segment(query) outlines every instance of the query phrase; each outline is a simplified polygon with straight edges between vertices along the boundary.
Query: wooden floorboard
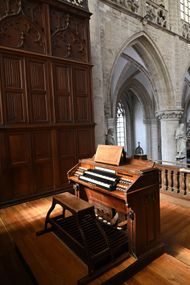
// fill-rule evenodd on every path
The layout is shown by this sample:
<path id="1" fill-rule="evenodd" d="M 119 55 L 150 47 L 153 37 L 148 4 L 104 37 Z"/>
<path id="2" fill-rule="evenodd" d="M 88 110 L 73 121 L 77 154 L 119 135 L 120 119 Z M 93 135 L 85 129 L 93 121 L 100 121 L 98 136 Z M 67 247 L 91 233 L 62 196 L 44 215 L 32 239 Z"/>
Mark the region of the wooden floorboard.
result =
<path id="1" fill-rule="evenodd" d="M 162 193 L 161 198 L 161 238 L 168 244 L 176 243 L 181 245 L 190 249 L 189 235 L 190 233 L 190 206 L 186 203 L 184 203 L 184 200 L 179 199 L 179 205 L 175 204 L 177 203 L 176 199 L 175 199 L 173 204 L 171 197 L 169 199 L 168 195 L 163 195 Z"/>
<path id="2" fill-rule="evenodd" d="M 130 279 L 124 284 L 133 285 L 158 285 L 173 284 L 177 285 L 181 284 L 186 285 L 190 285 L 189 267 L 187 267 L 190 263 L 190 244 L 189 240 L 190 234 L 190 207 L 189 202 L 172 198 L 167 195 L 161 194 L 161 239 L 165 242 L 168 255 L 157 259 Z M 51 204 L 51 197 L 45 198 L 1 209 L 0 210 L 0 273 L 2 285 L 17 284 L 22 285 L 31 285 L 35 284 L 26 268 L 24 266 L 15 248 L 15 241 L 24 236 L 34 234 L 43 228 L 45 216 Z M 125 268 L 129 260 L 109 271 L 91 283 L 91 285 L 101 284 L 105 280 L 111 277 L 120 270 Z M 70 267 L 69 268 L 71 276 L 75 269 Z M 58 206 L 54 214 L 57 214 L 61 210 Z M 70 285 L 67 281 L 59 285 Z M 55 258 L 58 249 L 54 249 Z M 176 261 L 175 257 L 180 259 Z M 58 265 L 62 268 L 62 264 Z M 53 250 L 52 248 L 46 250 Z M 44 251 L 46 251 L 44 246 Z"/>

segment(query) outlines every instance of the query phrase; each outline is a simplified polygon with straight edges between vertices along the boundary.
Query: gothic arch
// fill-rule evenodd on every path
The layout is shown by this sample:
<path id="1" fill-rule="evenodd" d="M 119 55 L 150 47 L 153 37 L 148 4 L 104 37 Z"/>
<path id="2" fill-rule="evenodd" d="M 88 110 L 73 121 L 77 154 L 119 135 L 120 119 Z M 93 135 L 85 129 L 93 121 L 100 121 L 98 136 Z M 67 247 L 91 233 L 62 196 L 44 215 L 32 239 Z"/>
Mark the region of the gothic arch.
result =
<path id="1" fill-rule="evenodd" d="M 132 93 L 138 100 L 141 106 L 141 110 L 139 114 L 143 112 L 143 126 L 142 122 L 138 125 L 135 117 L 133 123 L 136 126 L 133 130 L 131 138 L 130 137 L 132 148 L 134 147 L 133 142 L 133 138 L 138 137 L 140 131 L 139 127 L 142 126 L 142 131 L 144 135 L 144 143 L 147 150 L 147 154 L 152 158 L 157 159 L 161 154 L 160 127 L 159 122 L 156 117 L 156 112 L 166 110 L 168 105 L 171 108 L 175 109 L 174 92 L 169 74 L 166 66 L 160 52 L 155 44 L 145 32 L 141 32 L 128 39 L 122 46 L 114 63 L 110 75 L 110 91 L 107 98 L 107 106 L 110 111 L 110 118 L 108 115 L 108 125 L 116 120 L 116 110 L 118 98 L 123 95 L 128 94 L 128 91 Z"/>
<path id="2" fill-rule="evenodd" d="M 110 81 L 110 86 L 109 95 L 112 107 L 114 106 L 117 99 L 117 94 L 112 91 L 112 81 L 115 70 L 119 60 L 124 50 L 128 47 L 132 47 L 139 55 L 143 60 L 145 64 L 146 68 L 146 72 L 149 80 L 151 82 L 155 105 L 155 111 L 164 110 L 166 106 L 170 105 L 171 107 L 171 102 L 175 102 L 172 100 L 174 92 L 168 71 L 163 59 L 158 49 L 154 43 L 148 35 L 143 32 L 141 32 L 135 35 L 134 35 L 124 43 L 119 52 L 117 58 L 116 58 L 111 72 Z M 114 110 L 113 111 L 114 114 Z"/>
<path id="3" fill-rule="evenodd" d="M 131 91 L 138 99 L 141 103 L 143 107 L 144 113 L 144 119 L 147 120 L 154 118 L 155 114 L 154 104 L 154 100 L 151 99 L 147 91 L 143 85 L 138 81 L 136 79 L 132 79 L 125 82 L 125 83 L 120 89 L 119 93 L 117 97 L 117 101 L 114 102 L 115 105 L 113 106 L 114 110 L 115 110 L 118 99 L 129 91 Z"/>
<path id="4" fill-rule="evenodd" d="M 150 97 L 147 91 L 141 83 L 135 79 L 133 79 L 125 82 L 125 83 L 120 90 L 114 108 L 115 111 L 117 108 L 117 102 L 121 101 L 126 107 L 127 120 L 126 121 L 126 127 L 128 136 L 127 138 L 127 152 L 131 155 L 133 154 L 135 146 L 137 142 L 135 139 L 135 134 L 139 133 L 135 127 L 134 129 L 134 125 L 136 118 L 134 121 L 134 109 L 136 100 L 139 100 L 143 114 L 142 120 L 144 126 L 142 130 L 140 127 L 141 133 L 147 133 L 146 140 L 144 142 L 144 146 L 149 156 L 152 156 L 151 150 L 152 144 L 151 138 L 149 134 L 150 132 L 150 126 L 151 121 L 155 119 L 154 98 Z M 115 123 L 117 119 L 116 116 L 116 110 L 113 116 Z M 117 129 L 116 132 L 117 134 Z"/>

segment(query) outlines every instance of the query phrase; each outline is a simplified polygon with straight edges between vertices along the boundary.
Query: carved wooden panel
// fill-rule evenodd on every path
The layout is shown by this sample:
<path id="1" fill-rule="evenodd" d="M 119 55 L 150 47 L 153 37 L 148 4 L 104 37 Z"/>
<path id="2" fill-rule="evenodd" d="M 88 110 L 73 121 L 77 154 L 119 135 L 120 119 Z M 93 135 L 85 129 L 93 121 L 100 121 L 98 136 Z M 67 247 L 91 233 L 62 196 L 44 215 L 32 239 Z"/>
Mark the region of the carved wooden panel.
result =
<path id="1" fill-rule="evenodd" d="M 86 62 L 88 61 L 88 22 L 81 18 L 66 11 L 62 10 L 62 11 L 52 8 L 50 12 L 51 37 L 52 50 L 52 54 L 59 57 L 72 59 L 81 61 Z"/>
<path id="2" fill-rule="evenodd" d="M 52 158 L 52 150 L 51 139 L 51 135 L 50 131 L 48 131 L 40 130 L 40 131 L 32 133 L 32 138 L 33 156 L 34 162 L 37 163 L 41 161 L 45 161 L 53 159 Z"/>
<path id="3" fill-rule="evenodd" d="M 33 194 L 34 194 L 33 175 L 33 170 L 31 165 L 26 165 L 24 166 L 20 166 L 15 168 L 11 171 L 9 176 L 11 181 L 11 186 L 13 190 L 13 199 L 16 199 L 28 197 Z"/>
<path id="4" fill-rule="evenodd" d="M 78 157 L 81 158 L 87 158 L 93 156 L 95 152 L 94 143 L 93 128 L 78 128 L 77 133 L 77 149 Z"/>
<path id="5" fill-rule="evenodd" d="M 147 221 L 148 221 L 144 227 L 146 229 L 144 232 L 145 237 L 146 241 L 150 242 L 156 239 L 157 231 L 156 224 L 157 226 L 157 219 L 159 219 L 157 213 L 159 213 L 158 197 L 157 197 L 158 195 L 156 192 L 156 191 L 146 195 L 142 201 L 143 204 L 141 205 L 144 205 L 144 209 L 145 213 L 148 217 L 146 217 Z M 148 215 L 146 214 L 149 213 Z M 157 212 L 156 210 L 157 208 Z"/>
<path id="6" fill-rule="evenodd" d="M 22 59 L 17 57 L 12 56 L 4 56 L 3 61 L 4 80 L 5 87 L 8 88 L 12 89 L 16 88 L 19 89 L 23 87 L 22 84 L 22 78 L 21 74 L 22 66 Z"/>
<path id="7" fill-rule="evenodd" d="M 7 122 L 10 123 L 14 123 L 23 122 L 25 121 L 23 117 L 24 117 L 24 113 L 23 102 L 24 100 L 23 95 L 22 93 L 10 92 L 12 93 L 9 92 L 5 93 L 6 100 L 5 103 L 6 101 Z"/>
<path id="8" fill-rule="evenodd" d="M 54 93 L 56 121 L 59 122 L 72 122 L 73 118 L 73 114 L 72 109 L 73 109 L 72 105 L 71 76 L 71 69 L 72 68 L 67 65 L 62 64 L 54 64 L 53 68 L 54 72 L 53 71 L 54 81 Z"/>
<path id="9" fill-rule="evenodd" d="M 35 166 L 34 170 L 35 188 L 35 193 L 37 194 L 41 194 L 44 192 L 48 192 L 53 190 L 53 175 L 52 166 L 52 162 L 45 162 L 47 163 L 42 163 Z"/>
<path id="10" fill-rule="evenodd" d="M 3 111 L 1 97 L 0 99 L 0 125 L 4 124 L 3 123 Z M 1 86 L 0 89 L 1 91 Z"/>
<path id="11" fill-rule="evenodd" d="M 0 182 L 1 187 L 0 194 L 0 202 L 13 199 L 14 198 L 12 185 L 11 184 L 10 174 L 8 162 L 8 144 L 7 142 L 5 133 L 1 132 L 0 133 Z"/>
<path id="12" fill-rule="evenodd" d="M 8 0 L 0 1 L 0 45 L 6 46 L 33 51 L 41 53 L 45 53 L 46 49 L 45 38 L 45 28 L 43 13 L 43 7 L 41 3 L 27 0 L 18 0 L 12 1 Z"/>
<path id="13" fill-rule="evenodd" d="M 79 67 L 74 69 L 74 82 L 75 82 L 74 87 L 74 91 L 75 111 L 75 118 L 76 122 L 85 123 L 90 122 L 91 120 L 91 113 L 92 111 L 90 105 L 90 98 L 89 81 L 89 77 L 88 70 Z"/>
<path id="14" fill-rule="evenodd" d="M 12 56 L 4 55 L 1 64 L 1 72 L 3 80 L 2 81 L 2 87 L 4 111 L 5 122 L 10 123 L 22 123 L 26 121 L 25 102 L 23 80 L 23 62 L 21 58 Z"/>
<path id="15" fill-rule="evenodd" d="M 32 148 L 34 167 L 34 175 L 35 187 L 35 191 L 41 193 L 45 191 L 47 191 L 53 188 L 53 171 L 52 150 L 51 135 L 50 131 L 39 131 L 32 134 Z"/>
<path id="16" fill-rule="evenodd" d="M 150 185 L 142 190 L 144 191 L 139 191 L 132 193 L 128 199 L 128 204 L 132 207 L 128 209 L 129 213 L 131 217 L 128 221 L 129 243 L 130 247 L 135 254 L 139 256 L 149 249 L 151 244 L 155 244 L 155 241 L 159 239 L 160 227 L 160 220 L 159 197 L 159 190 L 157 186 L 157 181 L 154 185 Z M 153 174 L 150 175 L 154 175 L 154 176 L 156 182 L 156 176 Z M 134 239 L 135 234 L 136 238 Z"/>
<path id="17" fill-rule="evenodd" d="M 26 133 L 23 133 L 17 132 L 15 133 L 10 133 L 8 136 L 8 140 L 9 156 L 10 154 L 9 161 L 9 168 L 8 172 L 9 174 L 9 178 L 11 182 L 11 188 L 13 192 L 13 199 L 25 197 L 27 195 L 33 194 L 34 189 L 33 184 L 33 176 L 32 161 L 31 152 L 30 135 Z"/>
<path id="18" fill-rule="evenodd" d="M 80 158 L 88 157 L 94 154 L 94 132 L 92 124 L 92 108 L 90 80 L 91 70 L 89 52 L 89 20 L 90 14 L 87 8 L 87 2 L 72 1 L 34 0 L 2 0 L 0 5 L 0 130 L 0 176 L 1 183 L 3 190 L 0 194 L 0 203 L 13 201 L 49 192 L 62 191 L 68 189 L 67 171 L 75 165 Z"/>
<path id="19" fill-rule="evenodd" d="M 5 167 L 6 161 L 6 155 L 7 151 L 5 145 L 6 145 L 5 142 L 5 136 L 3 132 L 0 132 L 0 151 L 1 149 L 0 154 L 0 174 L 2 173 Z"/>
<path id="20" fill-rule="evenodd" d="M 66 175 L 68 170 L 72 168 L 76 163 L 77 162 L 76 157 L 76 139 L 75 130 L 73 129 L 65 129 L 57 132 L 57 137 L 58 153 L 60 169 L 60 185 L 62 185 L 68 182 L 67 175 Z"/>
<path id="21" fill-rule="evenodd" d="M 25 165 L 31 163 L 31 152 L 30 135 L 27 133 L 23 133 L 25 132 L 21 133 L 10 133 L 8 137 L 8 141 L 10 157 L 10 163 L 11 167 L 14 167 L 20 165 Z"/>
<path id="22" fill-rule="evenodd" d="M 49 92 L 47 87 L 48 75 L 47 69 L 47 65 L 45 62 L 32 60 L 28 60 L 27 65 L 27 72 L 28 76 L 27 80 L 28 86 L 28 95 L 29 107 L 30 121 L 35 123 L 40 122 L 48 122 L 50 119 L 50 113 Z"/>

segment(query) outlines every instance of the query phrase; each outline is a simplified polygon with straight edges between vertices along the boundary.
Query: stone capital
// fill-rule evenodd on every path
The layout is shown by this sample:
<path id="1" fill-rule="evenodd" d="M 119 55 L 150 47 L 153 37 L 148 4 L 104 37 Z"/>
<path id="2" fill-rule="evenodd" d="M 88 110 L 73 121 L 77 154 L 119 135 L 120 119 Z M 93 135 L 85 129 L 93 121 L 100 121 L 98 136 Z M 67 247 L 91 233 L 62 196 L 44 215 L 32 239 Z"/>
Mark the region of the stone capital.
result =
<path id="1" fill-rule="evenodd" d="M 144 118 L 143 123 L 149 125 L 157 124 L 158 120 L 157 118 L 147 118 L 149 119 L 145 119 Z"/>
<path id="2" fill-rule="evenodd" d="M 162 110 L 164 111 L 160 111 L 156 112 L 156 115 L 159 120 L 179 120 L 181 119 L 183 114 L 183 110 Z"/>

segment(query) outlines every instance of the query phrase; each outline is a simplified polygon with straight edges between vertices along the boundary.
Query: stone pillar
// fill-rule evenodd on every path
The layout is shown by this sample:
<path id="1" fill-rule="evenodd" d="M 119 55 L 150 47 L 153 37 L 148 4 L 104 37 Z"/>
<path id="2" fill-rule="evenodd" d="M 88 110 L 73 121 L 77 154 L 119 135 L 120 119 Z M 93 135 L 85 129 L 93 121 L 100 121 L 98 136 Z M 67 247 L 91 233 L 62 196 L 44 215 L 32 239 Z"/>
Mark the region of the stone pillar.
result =
<path id="1" fill-rule="evenodd" d="M 151 146 L 152 146 L 151 141 L 151 120 L 149 119 L 144 119 L 143 122 L 145 124 L 146 128 L 146 149 L 143 149 L 145 154 L 147 155 L 148 159 L 152 159 L 152 155 Z"/>
<path id="2" fill-rule="evenodd" d="M 104 118 L 105 120 L 104 109 L 104 103 L 103 76 L 102 67 L 101 44 L 101 39 L 100 31 L 101 31 L 100 27 L 99 14 L 98 9 L 99 11 L 99 2 L 95 1 L 89 1 L 89 11 L 94 15 L 91 17 L 90 24 L 91 46 L 91 59 L 93 67 L 92 70 L 92 90 L 94 110 L 95 133 L 95 145 L 102 144 L 106 143 L 105 142 L 105 125 Z"/>
<path id="3" fill-rule="evenodd" d="M 160 160 L 161 158 L 161 145 L 160 136 L 159 127 L 159 123 L 157 119 L 152 119 L 151 122 L 151 141 L 152 149 L 151 147 L 152 155 L 152 160 Z"/>
<path id="4" fill-rule="evenodd" d="M 157 119 L 147 119 L 143 121 L 146 126 L 146 140 L 147 150 L 146 152 L 148 159 L 153 160 L 160 160 L 160 146 L 159 127 L 159 123 Z"/>
<path id="5" fill-rule="evenodd" d="M 161 129 L 161 151 L 162 161 L 174 163 L 176 163 L 176 144 L 175 133 L 178 126 L 183 113 L 180 109 L 180 111 L 176 110 L 166 110 L 168 111 L 163 111 L 158 113 L 158 118 L 160 119 Z"/>
<path id="6" fill-rule="evenodd" d="M 155 160 L 160 160 L 160 140 L 158 134 L 159 133 L 158 126 L 158 120 L 156 119 L 148 119 L 144 120 L 144 122 L 146 124 L 146 128 L 147 146 L 147 153 L 148 159 Z"/>

